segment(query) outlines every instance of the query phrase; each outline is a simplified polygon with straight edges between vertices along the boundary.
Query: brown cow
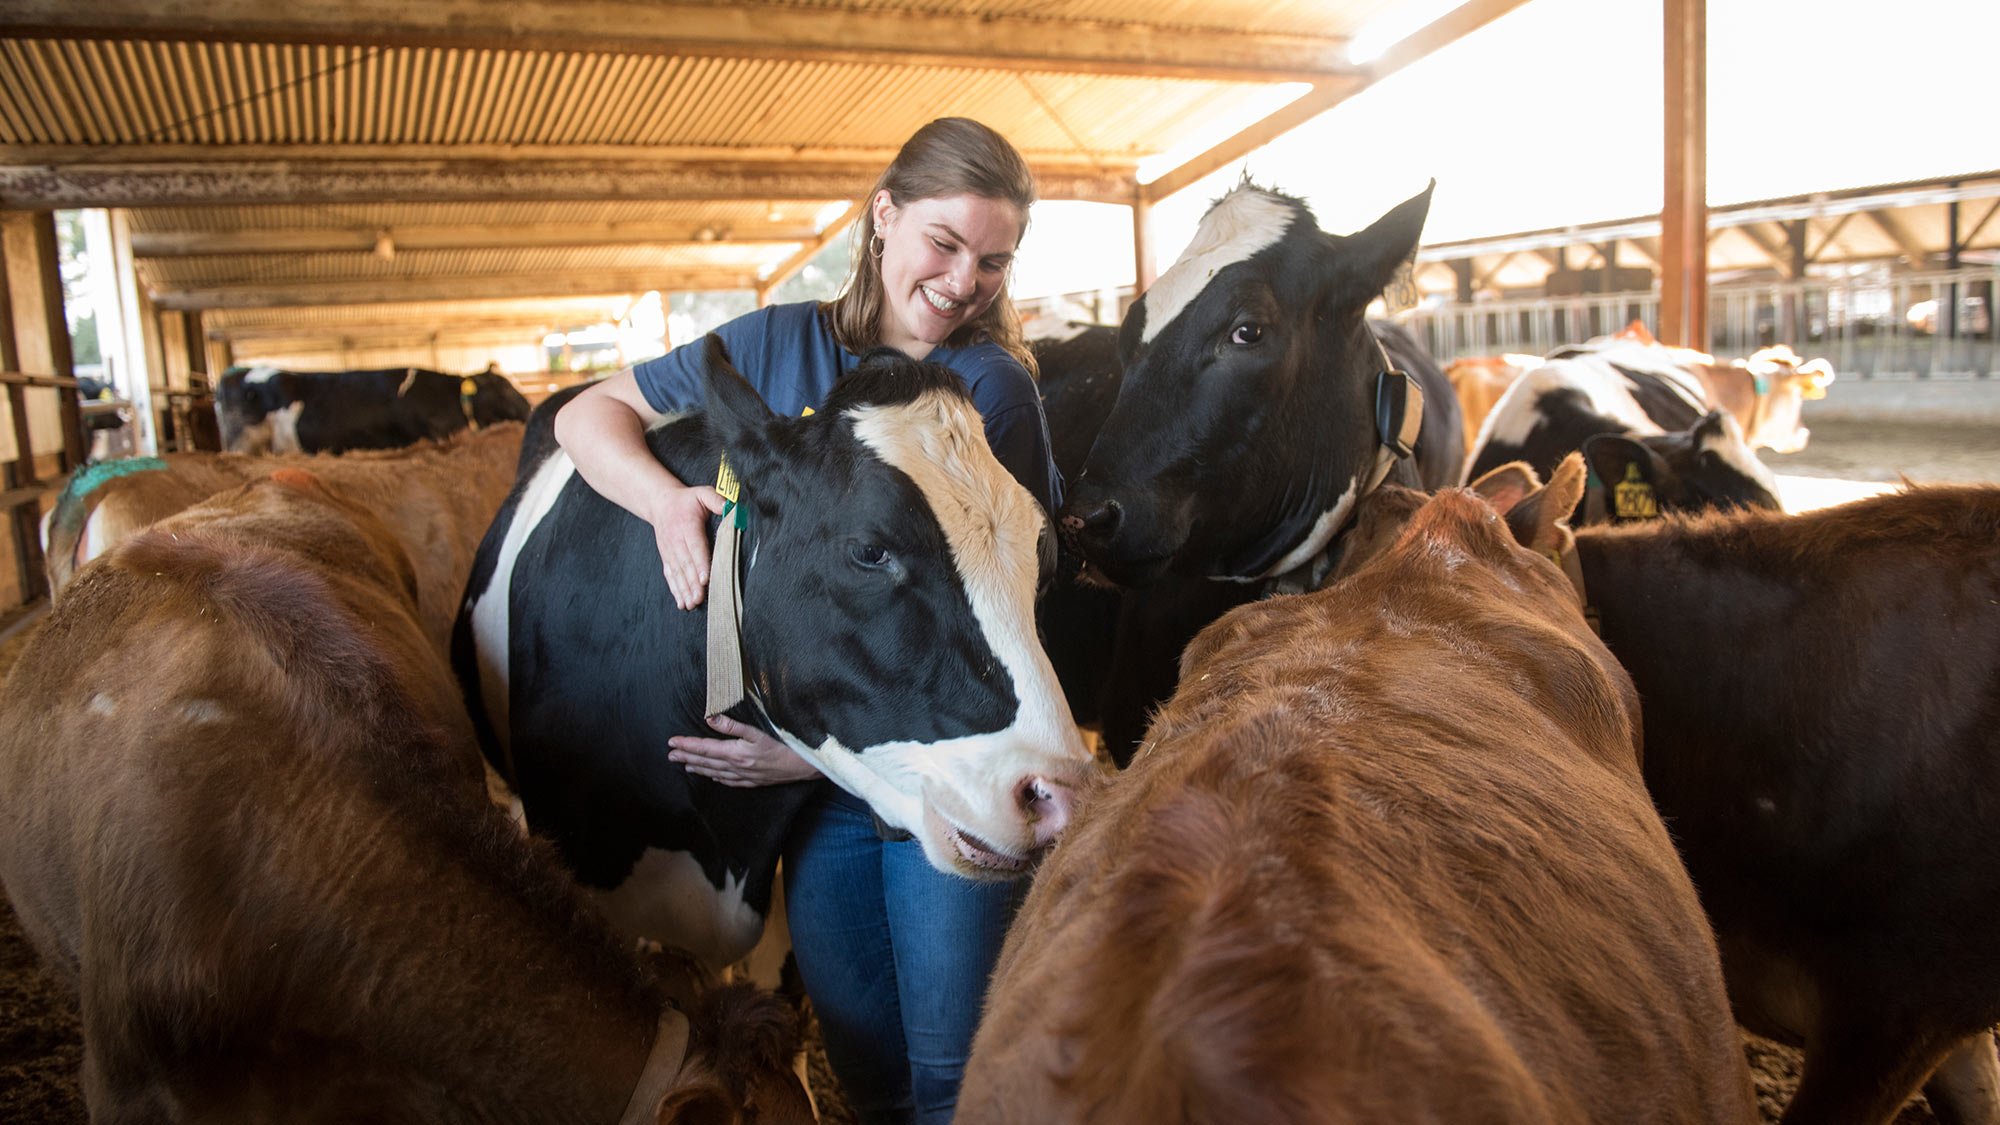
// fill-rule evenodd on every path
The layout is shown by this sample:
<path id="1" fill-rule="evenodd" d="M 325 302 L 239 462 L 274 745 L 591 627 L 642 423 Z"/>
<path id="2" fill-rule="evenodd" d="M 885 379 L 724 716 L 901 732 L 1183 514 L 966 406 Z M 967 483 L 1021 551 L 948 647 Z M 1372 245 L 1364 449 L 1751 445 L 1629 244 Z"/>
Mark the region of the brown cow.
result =
<path id="1" fill-rule="evenodd" d="M 1184 654 L 1181 683 L 1129 770 L 1090 795 L 1038 877 L 1003 950 L 960 1099 L 960 1122 L 1745 1121 L 1755 1117 L 1750 1078 L 1724 996 L 1715 946 L 1695 895 L 1639 780 L 1637 700 L 1630 681 L 1586 626 L 1572 586 L 1549 560 L 1520 545 L 1478 495 L 1451 489 L 1435 498 L 1390 488 L 1364 502 L 1353 553 L 1388 545 L 1330 589 L 1242 606 L 1202 632 Z M 1573 456 L 1550 489 L 1511 505 L 1523 542 L 1560 548 L 1583 471 Z M 1489 484 L 1504 505 L 1525 491 Z"/>
<path id="2" fill-rule="evenodd" d="M 317 455 L 247 456 L 239 454 L 191 453 L 89 467 L 74 475 L 45 521 L 44 544 L 52 596 L 60 598 L 77 568 L 145 528 L 216 494 L 283 469 L 308 471 L 336 492 L 372 510 L 402 533 L 402 542 L 418 565 L 420 616 L 439 651 L 444 653 L 478 541 L 511 487 L 525 427 L 519 423 L 503 423 L 438 442 L 424 441 L 404 449 Z"/>
<path id="3" fill-rule="evenodd" d="M 729 994 L 680 1014 L 585 902 L 544 844 L 524 839 L 482 793 L 480 755 L 452 673 L 419 619 L 418 574 L 400 536 L 366 505 L 346 500 L 308 474 L 288 469 L 155 524 L 80 573 L 17 665 L 0 722 L 0 875 L 25 930 L 55 970 L 79 989 L 85 1045 L 84 1086 L 93 1119 L 439 1122 L 709 1120 L 747 1106 L 759 1121 L 809 1121 L 811 1112 L 787 1068 L 793 1037 L 775 997 Z"/>
<path id="4" fill-rule="evenodd" d="M 1479 432 L 1484 420 L 1507 389 L 1524 374 L 1543 362 L 1539 356 L 1511 353 L 1506 355 L 1461 357 L 1450 362 L 1444 369 L 1461 407 L 1466 453 L 1470 454 L 1476 445 Z"/>
<path id="5" fill-rule="evenodd" d="M 2000 1070 L 1988 1029 L 2000 1016 L 2000 648 L 2000 487 L 1924 487 L 1794 516 L 1750 511 L 1579 530 L 1576 557 L 1606 643 L 1627 668 L 1645 701 L 1644 774 L 1714 923 L 1733 1004 L 1746 1027 L 1805 1047 L 1804 1074 L 1785 1121 L 1887 1122 L 1931 1070 L 1924 1090 L 1943 1121 L 2000 1122 Z"/>

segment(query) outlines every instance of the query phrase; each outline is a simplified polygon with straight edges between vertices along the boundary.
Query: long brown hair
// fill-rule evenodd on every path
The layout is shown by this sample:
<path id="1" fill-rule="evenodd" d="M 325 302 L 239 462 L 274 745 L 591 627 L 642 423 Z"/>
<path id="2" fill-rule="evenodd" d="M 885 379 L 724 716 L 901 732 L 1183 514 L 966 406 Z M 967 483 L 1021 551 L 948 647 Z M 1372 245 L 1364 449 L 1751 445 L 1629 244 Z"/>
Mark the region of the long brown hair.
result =
<path id="1" fill-rule="evenodd" d="M 1021 213 L 1024 233 L 1029 211 L 1038 196 L 1033 175 L 1024 158 L 1008 141 L 986 125 L 967 118 L 950 117 L 930 121 L 906 141 L 867 197 L 872 200 L 885 189 L 898 208 L 917 201 L 966 194 L 1013 203 Z M 851 262 L 847 281 L 837 298 L 822 305 L 839 345 L 856 355 L 881 343 L 881 321 L 886 299 L 879 262 L 869 251 L 872 225 L 866 212 L 850 234 Z M 952 333 L 945 342 L 948 347 L 964 347 L 984 335 L 1017 359 L 1034 375 L 1036 370 L 1005 282 L 986 311 Z"/>

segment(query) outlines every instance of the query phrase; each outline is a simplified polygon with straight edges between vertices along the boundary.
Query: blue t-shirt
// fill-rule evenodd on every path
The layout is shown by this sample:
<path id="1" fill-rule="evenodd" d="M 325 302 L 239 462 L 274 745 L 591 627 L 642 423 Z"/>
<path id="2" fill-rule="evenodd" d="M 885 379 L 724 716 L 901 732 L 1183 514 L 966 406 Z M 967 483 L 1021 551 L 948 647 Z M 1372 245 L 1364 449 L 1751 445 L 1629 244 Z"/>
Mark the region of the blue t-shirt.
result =
<path id="1" fill-rule="evenodd" d="M 857 367 L 860 358 L 842 349 L 814 301 L 761 308 L 716 328 L 734 365 L 779 416 L 794 417 L 823 403 L 837 378 Z M 1053 462 L 1048 429 L 1038 389 L 1022 364 L 997 345 L 984 338 L 964 349 L 939 345 L 925 359 L 951 369 L 962 379 L 983 422 L 990 447 L 1001 464 L 1044 505 L 1051 519 L 1061 503 L 1061 481 Z M 697 340 L 634 366 L 637 384 L 648 403 L 660 413 L 680 413 L 700 408 L 705 401 L 702 343 Z"/>

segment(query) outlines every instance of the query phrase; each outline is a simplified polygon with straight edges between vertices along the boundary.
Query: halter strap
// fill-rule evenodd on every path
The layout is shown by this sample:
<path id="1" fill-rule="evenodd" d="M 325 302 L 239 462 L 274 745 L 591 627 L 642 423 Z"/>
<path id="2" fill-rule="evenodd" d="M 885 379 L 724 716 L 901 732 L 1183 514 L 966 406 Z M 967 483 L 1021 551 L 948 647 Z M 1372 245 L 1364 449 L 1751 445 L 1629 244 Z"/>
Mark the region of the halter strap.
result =
<path id="1" fill-rule="evenodd" d="M 625 1108 L 619 1119 L 619 1125 L 648 1125 L 656 1119 L 660 1104 L 677 1080 L 684 1065 L 689 1037 L 689 1021 L 679 1009 L 670 1005 L 661 1012 L 652 1047 Z"/>
<path id="2" fill-rule="evenodd" d="M 740 551 L 745 522 L 743 504 L 733 501 L 723 514 L 715 536 L 708 587 L 707 640 L 707 685 L 705 714 L 712 716 L 724 713 L 745 697 L 741 632 L 742 617 Z"/>
<path id="3" fill-rule="evenodd" d="M 1380 360 L 1376 391 L 1376 431 L 1378 442 L 1376 461 L 1348 516 L 1350 523 L 1362 500 L 1381 486 L 1399 458 L 1411 456 L 1422 425 L 1424 393 L 1414 378 L 1394 367 L 1380 339 L 1364 326 Z M 1247 579 L 1221 578 L 1238 581 L 1268 581 L 1275 593 L 1293 593 L 1316 589 L 1338 561 L 1339 533 L 1344 527 L 1330 534 L 1326 543 L 1311 557 L 1284 572 Z"/>

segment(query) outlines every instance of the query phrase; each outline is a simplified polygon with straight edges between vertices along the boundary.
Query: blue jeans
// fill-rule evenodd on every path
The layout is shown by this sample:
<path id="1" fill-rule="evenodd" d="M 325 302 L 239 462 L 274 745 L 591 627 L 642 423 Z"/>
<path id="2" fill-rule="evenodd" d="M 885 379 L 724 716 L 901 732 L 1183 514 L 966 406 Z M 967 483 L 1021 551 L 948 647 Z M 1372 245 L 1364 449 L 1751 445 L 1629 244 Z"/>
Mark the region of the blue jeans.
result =
<path id="1" fill-rule="evenodd" d="M 824 782 L 823 791 L 800 814 L 789 836 L 784 858 L 786 904 L 797 967 L 821 1024 L 828 1060 L 860 1122 L 947 1122 L 951 1119 L 987 985 L 1011 917 L 1026 885 L 975 882 L 933 869 L 916 841 L 888 842 L 879 838 L 866 804 Z"/>

